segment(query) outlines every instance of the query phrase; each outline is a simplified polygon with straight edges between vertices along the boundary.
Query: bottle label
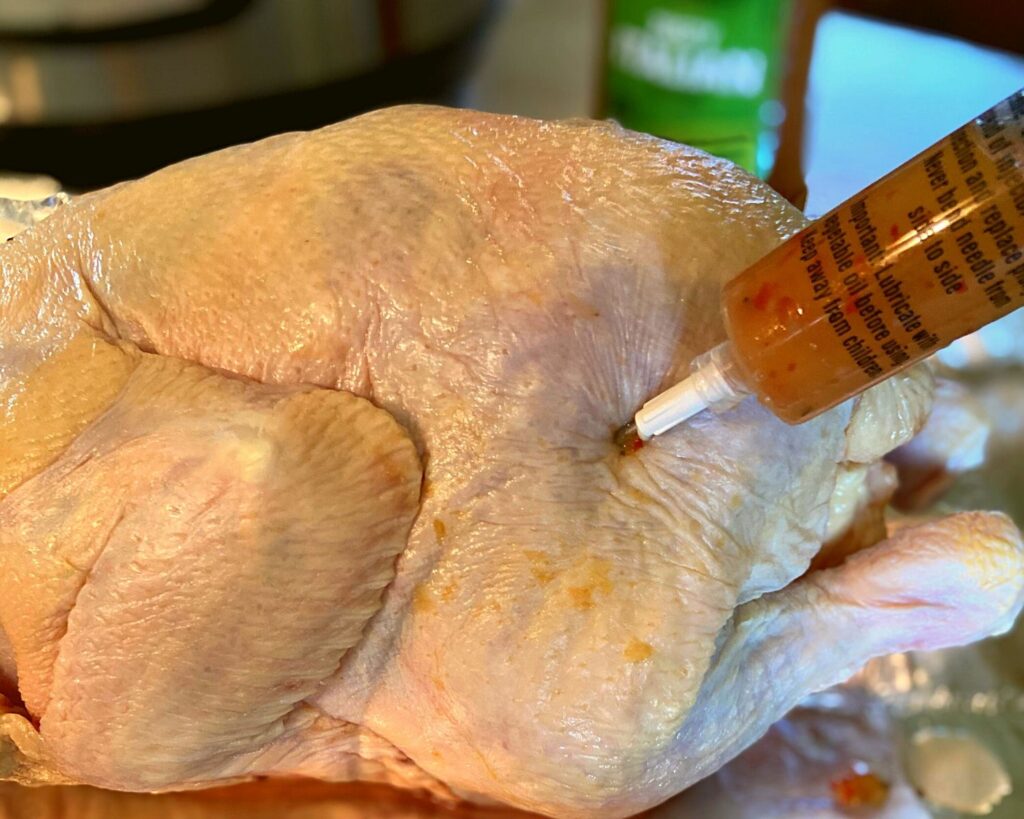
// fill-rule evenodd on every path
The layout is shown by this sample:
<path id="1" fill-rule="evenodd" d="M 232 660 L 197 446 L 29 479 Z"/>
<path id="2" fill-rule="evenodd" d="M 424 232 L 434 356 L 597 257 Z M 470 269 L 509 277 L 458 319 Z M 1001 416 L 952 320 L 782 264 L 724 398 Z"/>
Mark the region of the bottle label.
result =
<path id="1" fill-rule="evenodd" d="M 725 289 L 734 344 L 742 348 L 750 378 L 779 415 L 793 422 L 810 416 L 1024 304 L 1024 90 L 975 119 L 797 235 Z"/>
<path id="2" fill-rule="evenodd" d="M 783 114 L 779 100 L 784 39 L 790 0 L 742 0 L 725 4 L 706 0 L 614 0 L 609 4 L 608 69 L 606 80 L 606 113 L 626 126 L 697 146 L 732 160 L 754 172 L 766 175 L 775 152 L 771 140 Z"/>

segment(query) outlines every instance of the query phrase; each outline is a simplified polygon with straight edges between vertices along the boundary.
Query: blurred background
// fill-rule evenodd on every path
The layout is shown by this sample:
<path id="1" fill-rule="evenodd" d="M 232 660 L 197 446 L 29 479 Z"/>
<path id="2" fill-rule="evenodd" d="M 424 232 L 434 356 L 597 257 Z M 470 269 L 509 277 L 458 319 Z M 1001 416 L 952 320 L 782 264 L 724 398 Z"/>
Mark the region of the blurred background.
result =
<path id="1" fill-rule="evenodd" d="M 289 130 L 317 127 L 385 104 L 426 101 L 541 117 L 611 116 L 629 127 L 708 148 L 768 178 L 787 196 L 818 213 L 1024 84 L 1024 4 L 1011 0 L 653 0 L 0 0 L 0 170 L 51 175 L 72 191 L 107 185 L 203 152 Z"/>
<path id="2" fill-rule="evenodd" d="M 547 118 L 600 117 L 721 154 L 759 175 L 812 216 L 818 216 L 1024 84 L 1024 2 L 1013 0 L 442 0 L 0 0 L 0 197 L 32 200 L 62 189 L 72 194 L 129 179 L 189 156 L 288 130 L 314 128 L 376 107 L 402 102 L 430 102 Z M 1024 817 L 1024 628 L 1006 637 L 956 652 L 888 658 L 867 669 L 852 684 L 812 699 L 724 771 L 656 812 L 661 819 L 875 816 L 898 817 Z M 86 789 L 55 788 L 33 791 L 0 784 L 1 819 L 65 817 L 315 817 L 319 819 L 454 816 L 449 810 L 371 787 L 263 784 L 238 789 L 161 797 L 117 795 Z M 944 373 L 970 389 L 991 425 L 987 466 L 933 482 L 925 512 L 970 507 L 1003 508 L 1024 525 L 1024 321 L 1012 316 L 943 354 Z M 29 223 L 36 217 L 10 207 L 0 217 Z M 478 809 L 462 816 L 511 816 Z"/>

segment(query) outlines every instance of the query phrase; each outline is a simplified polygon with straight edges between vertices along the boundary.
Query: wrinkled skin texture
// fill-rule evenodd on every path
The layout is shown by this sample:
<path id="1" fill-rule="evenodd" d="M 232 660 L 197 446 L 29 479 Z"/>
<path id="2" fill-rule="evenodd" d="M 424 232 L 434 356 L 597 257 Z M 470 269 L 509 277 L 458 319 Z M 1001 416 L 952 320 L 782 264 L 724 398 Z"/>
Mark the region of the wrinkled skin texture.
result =
<path id="1" fill-rule="evenodd" d="M 611 435 L 645 399 L 680 377 L 693 356 L 721 340 L 719 286 L 801 226 L 801 215 L 727 162 L 598 123 L 548 123 L 431 108 L 402 108 L 205 157 L 82 200 L 4 248 L 0 366 L 5 447 L 0 465 L 0 669 L 25 705 L 6 716 L 9 777 L 35 781 L 71 780 L 131 791 L 196 787 L 259 774 L 368 779 L 427 789 L 440 797 L 495 801 L 560 817 L 625 816 L 658 803 L 722 766 L 810 691 L 831 685 L 880 652 L 963 643 L 1007 627 L 1021 606 L 1021 549 L 1017 530 L 1001 515 L 967 514 L 905 530 L 831 569 L 802 576 L 827 537 L 838 472 L 876 461 L 923 425 L 932 391 L 927 373 L 909 373 L 798 428 L 781 424 L 751 400 L 717 418 L 708 414 L 624 457 Z"/>

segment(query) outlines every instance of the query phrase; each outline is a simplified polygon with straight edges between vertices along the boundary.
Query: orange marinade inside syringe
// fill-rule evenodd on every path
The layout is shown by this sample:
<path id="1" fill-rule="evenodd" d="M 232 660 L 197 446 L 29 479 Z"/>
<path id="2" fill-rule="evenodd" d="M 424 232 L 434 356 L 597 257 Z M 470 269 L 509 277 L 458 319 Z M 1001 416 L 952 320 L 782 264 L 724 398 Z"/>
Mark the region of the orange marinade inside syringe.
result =
<path id="1" fill-rule="evenodd" d="M 749 388 L 779 417 L 792 423 L 808 419 L 1024 303 L 1024 92 L 1018 92 L 803 230 L 725 286 L 724 309 L 734 359 Z"/>

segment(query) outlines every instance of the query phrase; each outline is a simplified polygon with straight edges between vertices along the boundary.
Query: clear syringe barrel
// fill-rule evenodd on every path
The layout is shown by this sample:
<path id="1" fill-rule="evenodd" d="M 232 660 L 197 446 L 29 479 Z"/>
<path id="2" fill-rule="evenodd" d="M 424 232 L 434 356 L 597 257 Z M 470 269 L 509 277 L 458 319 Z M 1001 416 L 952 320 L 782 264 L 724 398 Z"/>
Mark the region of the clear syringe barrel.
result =
<path id="1" fill-rule="evenodd" d="M 723 306 L 735 381 L 739 381 L 776 415 L 791 424 L 807 420 L 1024 304 L 1024 89 L 1001 102 L 804 229 L 725 286 Z"/>

